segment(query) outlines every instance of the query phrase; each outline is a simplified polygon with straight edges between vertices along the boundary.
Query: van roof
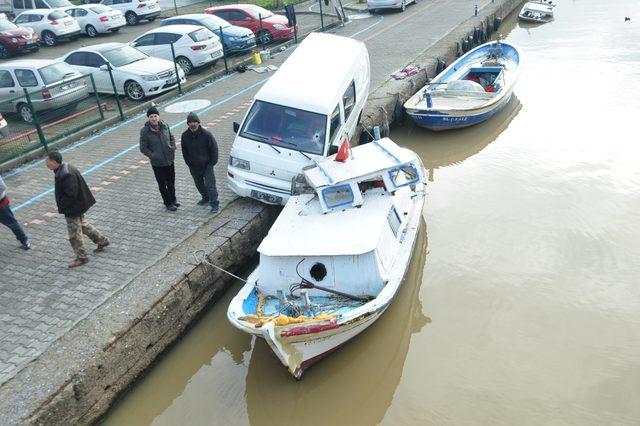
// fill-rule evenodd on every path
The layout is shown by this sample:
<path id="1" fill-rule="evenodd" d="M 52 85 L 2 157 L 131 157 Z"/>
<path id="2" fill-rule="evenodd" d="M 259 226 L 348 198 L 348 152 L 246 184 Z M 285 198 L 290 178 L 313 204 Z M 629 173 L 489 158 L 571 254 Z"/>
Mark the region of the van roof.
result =
<path id="1" fill-rule="evenodd" d="M 364 43 L 350 38 L 322 33 L 311 33 L 301 44 L 258 92 L 255 96 L 256 99 L 300 109 L 329 115 L 334 109 L 342 95 L 341 89 L 345 88 L 353 77 L 350 72 L 357 65 L 356 61 L 362 60 L 362 52 L 367 50 Z"/>

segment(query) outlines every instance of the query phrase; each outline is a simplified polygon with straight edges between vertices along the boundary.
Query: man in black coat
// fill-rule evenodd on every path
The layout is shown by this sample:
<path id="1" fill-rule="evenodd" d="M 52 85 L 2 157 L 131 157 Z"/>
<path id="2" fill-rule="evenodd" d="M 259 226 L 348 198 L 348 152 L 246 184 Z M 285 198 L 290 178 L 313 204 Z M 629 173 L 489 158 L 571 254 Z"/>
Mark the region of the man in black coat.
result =
<path id="1" fill-rule="evenodd" d="M 187 165 L 194 180 L 195 185 L 202 197 L 198 205 L 210 204 L 212 214 L 219 212 L 219 205 L 218 194 L 214 172 L 214 167 L 217 163 L 218 159 L 218 147 L 215 139 L 211 133 L 200 125 L 200 121 L 196 113 L 192 112 L 188 114 L 187 121 L 188 129 L 181 135 L 181 144 L 184 161 Z"/>
<path id="2" fill-rule="evenodd" d="M 171 133 L 169 126 L 163 121 L 160 118 L 158 109 L 153 105 L 147 112 L 148 120 L 140 131 L 140 136 L 139 145 L 141 153 L 149 158 L 164 204 L 167 210 L 175 212 L 180 205 L 176 200 L 175 189 L 175 172 L 174 161 L 176 146 L 174 137 Z"/>
<path id="3" fill-rule="evenodd" d="M 71 245 L 77 258 L 67 265 L 71 268 L 83 265 L 89 261 L 83 242 L 83 234 L 87 235 L 98 247 L 93 252 L 101 252 L 110 244 L 108 239 L 86 220 L 84 215 L 96 202 L 94 197 L 80 172 L 70 164 L 63 162 L 61 154 L 57 150 L 48 153 L 45 159 L 46 167 L 55 172 L 55 196 L 58 212 L 65 215 Z"/>

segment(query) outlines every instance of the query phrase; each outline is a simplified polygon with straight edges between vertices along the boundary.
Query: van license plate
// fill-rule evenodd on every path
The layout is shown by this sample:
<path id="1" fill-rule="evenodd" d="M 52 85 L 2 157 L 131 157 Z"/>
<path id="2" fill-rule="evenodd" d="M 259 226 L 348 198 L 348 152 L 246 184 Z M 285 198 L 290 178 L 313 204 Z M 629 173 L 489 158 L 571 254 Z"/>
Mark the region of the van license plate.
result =
<path id="1" fill-rule="evenodd" d="M 251 197 L 271 204 L 282 204 L 282 197 L 280 197 L 269 194 L 254 190 L 252 190 L 251 193 Z"/>

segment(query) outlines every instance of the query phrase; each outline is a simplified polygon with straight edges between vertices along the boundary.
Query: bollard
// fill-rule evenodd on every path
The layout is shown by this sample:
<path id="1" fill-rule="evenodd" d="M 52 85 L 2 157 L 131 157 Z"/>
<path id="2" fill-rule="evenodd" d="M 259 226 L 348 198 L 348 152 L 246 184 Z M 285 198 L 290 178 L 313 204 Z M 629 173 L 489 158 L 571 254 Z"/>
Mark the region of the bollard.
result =
<path id="1" fill-rule="evenodd" d="M 172 56 L 174 64 L 174 68 L 175 70 L 178 87 L 179 93 L 182 94 L 181 82 L 180 81 L 178 66 L 176 62 L 175 54 L 174 43 L 170 43 L 171 48 Z"/>
<path id="2" fill-rule="evenodd" d="M 107 62 L 107 68 L 110 78 L 112 86 L 114 91 L 114 95 L 118 109 L 121 121 L 124 121 L 125 119 L 122 108 L 120 102 L 114 78 L 112 73 L 112 69 L 110 64 L 111 63 Z"/>
<path id="3" fill-rule="evenodd" d="M 478 6 L 479 5 L 475 4 L 474 9 L 474 16 L 478 16 Z"/>
<path id="4" fill-rule="evenodd" d="M 381 138 L 380 130 L 379 126 L 375 126 L 373 129 L 374 136 L 374 140 L 380 140 Z"/>
<path id="5" fill-rule="evenodd" d="M 227 55 L 226 48 L 224 42 L 224 36 L 222 27 L 220 26 L 219 30 L 220 32 L 220 38 L 223 50 L 223 58 L 225 70 L 225 74 L 228 74 L 228 70 Z"/>

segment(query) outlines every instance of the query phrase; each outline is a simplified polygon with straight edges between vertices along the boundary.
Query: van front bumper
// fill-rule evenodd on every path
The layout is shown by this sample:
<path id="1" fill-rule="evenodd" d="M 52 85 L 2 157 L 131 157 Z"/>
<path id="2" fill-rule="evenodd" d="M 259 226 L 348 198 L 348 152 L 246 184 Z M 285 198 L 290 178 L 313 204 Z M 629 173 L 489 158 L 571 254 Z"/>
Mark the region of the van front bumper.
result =
<path id="1" fill-rule="evenodd" d="M 233 192 L 242 197 L 249 197 L 268 204 L 285 205 L 290 196 L 290 183 L 280 179 L 276 179 L 256 174 L 236 167 L 228 166 L 228 170 L 227 177 L 229 185 Z"/>

